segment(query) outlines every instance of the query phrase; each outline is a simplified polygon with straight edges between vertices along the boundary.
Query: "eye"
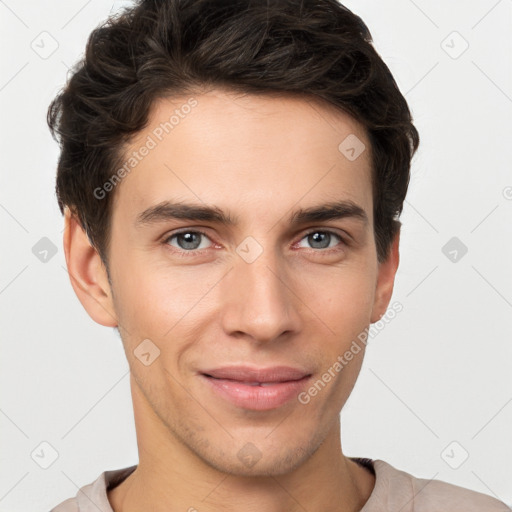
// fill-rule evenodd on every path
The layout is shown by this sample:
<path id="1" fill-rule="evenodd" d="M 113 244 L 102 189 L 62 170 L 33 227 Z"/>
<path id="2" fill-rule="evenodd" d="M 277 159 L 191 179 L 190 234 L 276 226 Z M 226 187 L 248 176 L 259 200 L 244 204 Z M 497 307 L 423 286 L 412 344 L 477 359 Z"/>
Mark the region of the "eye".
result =
<path id="1" fill-rule="evenodd" d="M 163 242 L 173 247 L 183 251 L 190 252 L 195 250 L 204 249 L 209 247 L 209 245 L 204 246 L 201 242 L 202 240 L 207 239 L 209 240 L 206 234 L 200 231 L 187 230 L 175 233 L 165 239 Z M 174 239 L 176 239 L 177 246 L 170 242 Z"/>
<path id="2" fill-rule="evenodd" d="M 301 240 L 307 240 L 308 243 L 310 243 L 313 249 L 329 249 L 334 247 L 339 244 L 334 243 L 332 246 L 331 243 L 337 239 L 342 242 L 342 245 L 345 245 L 345 241 L 340 235 L 333 231 L 327 230 L 317 230 L 319 229 L 308 232 Z"/>
<path id="3" fill-rule="evenodd" d="M 164 239 L 163 243 L 179 253 L 184 254 L 188 253 L 192 255 L 196 252 L 210 247 L 213 245 L 207 235 L 201 231 L 189 229 L 174 233 Z M 298 244 L 299 247 L 305 247 L 301 244 L 304 239 L 310 244 L 310 248 L 320 250 L 332 249 L 336 250 L 336 246 L 346 246 L 348 244 L 342 236 L 335 232 L 330 230 L 323 230 L 317 229 L 311 231 L 305 235 Z"/>

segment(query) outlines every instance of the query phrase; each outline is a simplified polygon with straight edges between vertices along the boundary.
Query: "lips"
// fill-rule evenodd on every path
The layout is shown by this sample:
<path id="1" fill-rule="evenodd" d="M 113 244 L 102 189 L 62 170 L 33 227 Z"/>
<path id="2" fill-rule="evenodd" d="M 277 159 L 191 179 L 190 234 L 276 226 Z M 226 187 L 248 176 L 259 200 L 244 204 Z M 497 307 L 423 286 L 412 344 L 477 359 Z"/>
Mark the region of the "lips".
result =
<path id="1" fill-rule="evenodd" d="M 237 408 L 261 412 L 273 410 L 293 402 L 297 403 L 297 396 L 307 386 L 312 374 L 302 369 L 285 366 L 277 366 L 265 368 L 258 368 L 243 366 L 234 366 L 207 370 L 198 375 L 205 385 L 208 392 Z"/>
<path id="2" fill-rule="evenodd" d="M 298 381 L 311 374 L 303 369 L 286 366 L 277 366 L 265 368 L 257 368 L 245 366 L 231 366 L 226 367 L 211 369 L 202 372 L 203 375 L 216 379 L 235 381 L 248 385 L 257 386 L 263 386 L 281 382 Z"/>

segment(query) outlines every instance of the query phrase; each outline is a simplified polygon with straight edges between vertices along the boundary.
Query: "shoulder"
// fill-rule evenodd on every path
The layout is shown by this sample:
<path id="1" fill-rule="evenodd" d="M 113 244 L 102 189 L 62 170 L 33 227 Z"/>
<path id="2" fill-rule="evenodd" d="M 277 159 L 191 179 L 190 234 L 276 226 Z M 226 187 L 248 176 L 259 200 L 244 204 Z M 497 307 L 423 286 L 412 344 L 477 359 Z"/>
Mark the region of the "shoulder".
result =
<path id="1" fill-rule="evenodd" d="M 69 498 L 50 510 L 50 512 L 77 512 L 79 511 L 78 504 L 76 498 Z"/>
<path id="2" fill-rule="evenodd" d="M 79 489 L 75 497 L 69 498 L 50 510 L 50 512 L 113 512 L 108 499 L 107 494 L 107 490 L 114 487 L 123 481 L 130 474 L 136 469 L 137 465 L 115 470 L 103 471 L 95 481 L 84 486 Z"/>
<path id="3" fill-rule="evenodd" d="M 399 510 L 405 512 L 512 512 L 506 504 L 491 496 L 439 480 L 419 478 L 398 469 L 383 460 L 374 460 L 373 465 L 376 475 L 375 487 L 369 499 L 361 512 L 369 512 L 387 510 L 392 511 Z M 386 508 L 381 507 L 385 504 Z"/>

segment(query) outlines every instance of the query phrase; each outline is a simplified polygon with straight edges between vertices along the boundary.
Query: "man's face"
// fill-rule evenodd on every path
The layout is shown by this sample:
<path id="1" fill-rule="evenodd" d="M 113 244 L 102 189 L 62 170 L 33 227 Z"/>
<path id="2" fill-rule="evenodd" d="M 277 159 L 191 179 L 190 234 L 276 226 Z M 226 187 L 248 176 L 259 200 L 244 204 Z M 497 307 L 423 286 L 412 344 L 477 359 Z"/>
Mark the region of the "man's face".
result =
<path id="1" fill-rule="evenodd" d="M 195 96 L 196 106 L 182 109 L 189 97 L 156 102 L 147 127 L 129 145 L 126 159 L 145 145 L 151 148 L 117 187 L 114 198 L 109 268 L 111 273 L 114 311 L 131 368 L 135 415 L 138 429 L 161 445 L 165 437 L 216 469 L 237 474 L 280 474 L 291 470 L 311 456 L 328 436 L 336 433 L 340 411 L 355 384 L 363 359 L 363 349 L 315 394 L 307 392 L 349 348 L 360 333 L 383 314 L 389 300 L 389 273 L 381 294 L 373 226 L 369 141 L 362 127 L 348 115 L 333 111 L 320 103 L 301 99 L 250 95 L 243 98 L 218 90 Z M 290 366 L 310 375 L 288 400 L 261 402 L 227 398 L 203 372 L 237 364 L 258 368 Z M 214 219 L 173 218 L 153 208 L 166 202 L 191 204 L 216 209 L 234 222 L 229 225 Z M 343 201 L 359 206 L 368 219 L 354 213 L 328 220 L 320 217 L 293 222 L 295 212 Z M 355 160 L 347 158 L 338 148 L 348 135 L 355 135 L 367 147 Z M 168 134 L 157 128 L 179 109 L 182 114 Z M 252 467 L 245 456 L 260 459 Z"/>

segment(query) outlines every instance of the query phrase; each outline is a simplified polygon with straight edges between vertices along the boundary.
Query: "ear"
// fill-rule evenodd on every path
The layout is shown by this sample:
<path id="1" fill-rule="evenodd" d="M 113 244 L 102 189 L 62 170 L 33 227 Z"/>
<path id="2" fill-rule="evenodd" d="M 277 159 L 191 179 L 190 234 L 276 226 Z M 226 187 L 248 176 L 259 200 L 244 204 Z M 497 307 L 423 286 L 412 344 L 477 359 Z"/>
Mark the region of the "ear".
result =
<path id="1" fill-rule="evenodd" d="M 99 324 L 110 327 L 114 327 L 118 325 L 113 303 L 111 290 L 106 269 L 97 251 L 91 244 L 87 235 L 75 215 L 66 206 L 65 215 L 65 226 L 63 240 L 64 249 L 68 272 L 72 286 L 79 300 L 92 319 Z"/>
<path id="2" fill-rule="evenodd" d="M 372 313 L 371 318 L 371 323 L 377 322 L 384 314 L 388 307 L 393 291 L 395 275 L 399 264 L 399 249 L 400 229 L 399 229 L 393 240 L 388 257 L 385 261 L 379 263 L 378 276 Z"/>

